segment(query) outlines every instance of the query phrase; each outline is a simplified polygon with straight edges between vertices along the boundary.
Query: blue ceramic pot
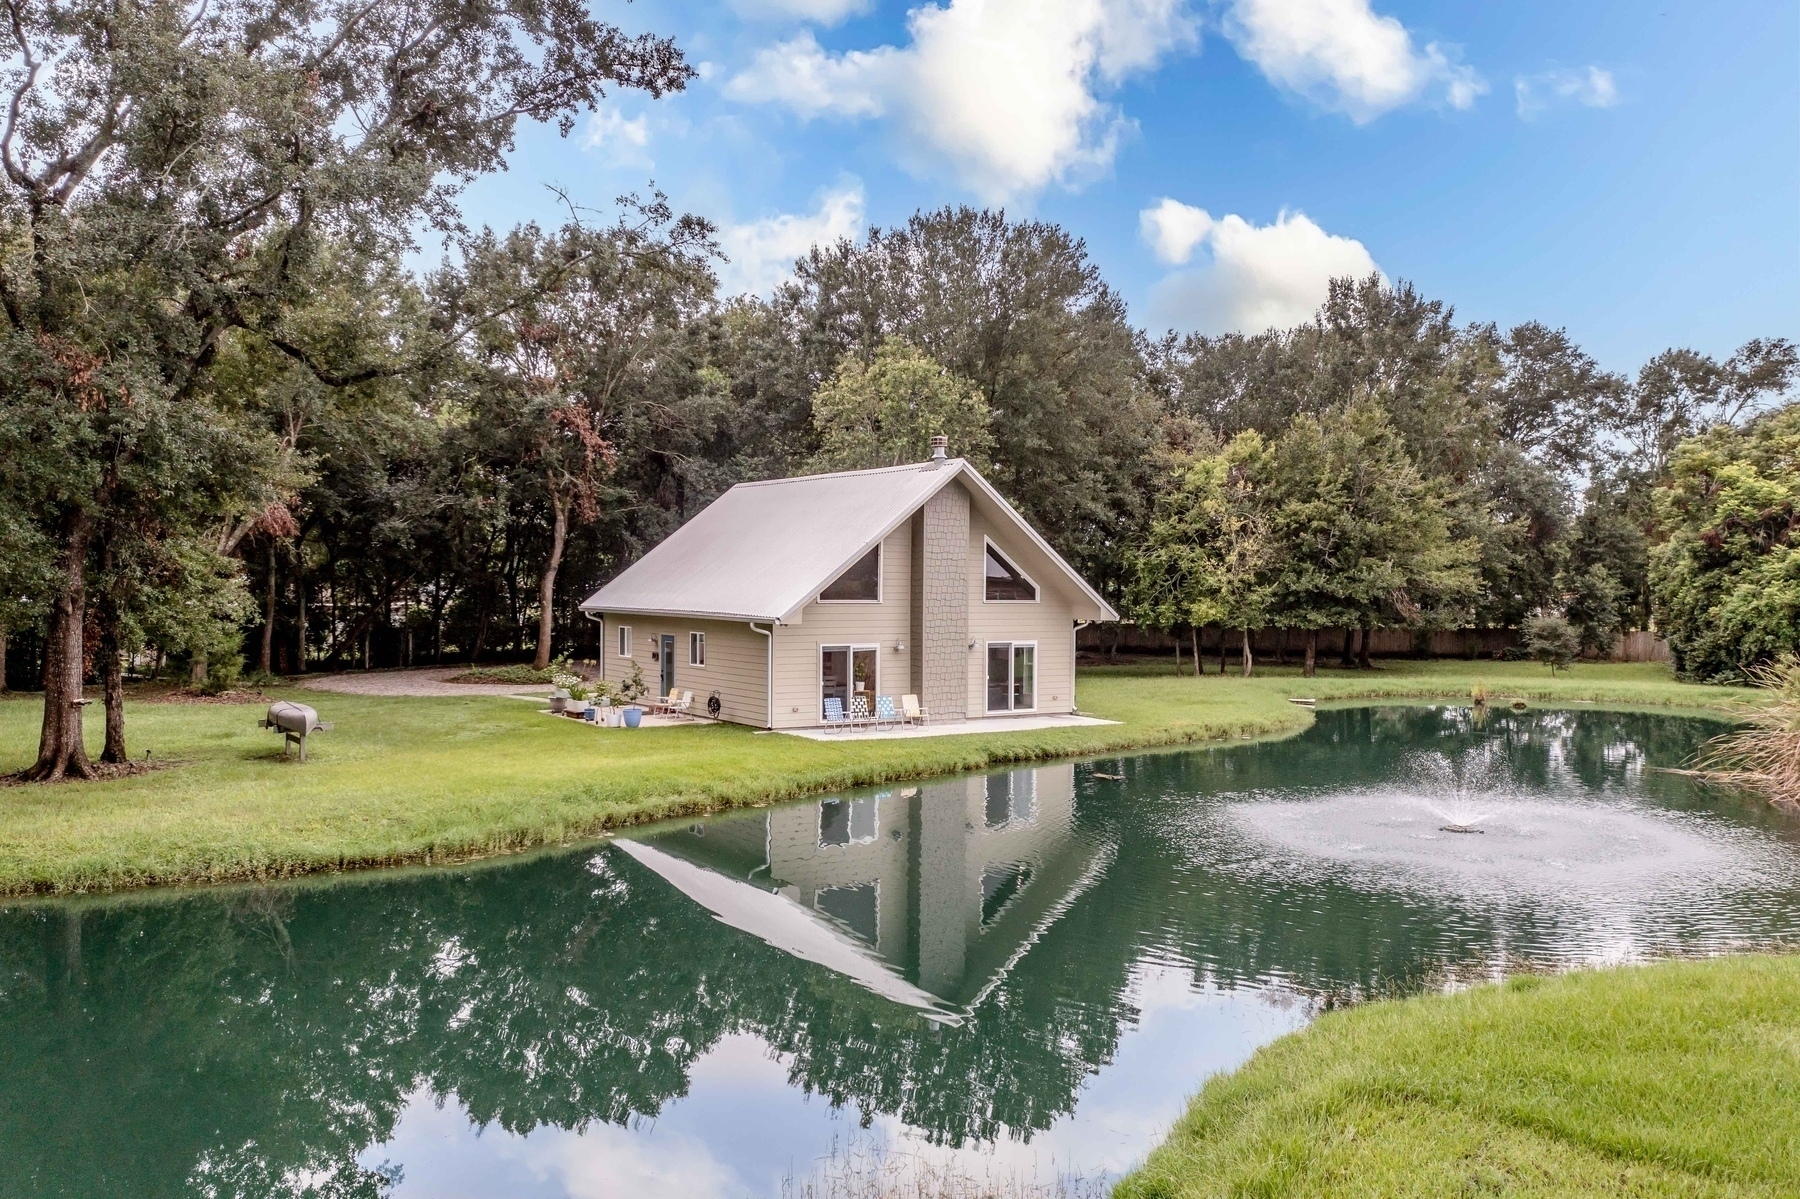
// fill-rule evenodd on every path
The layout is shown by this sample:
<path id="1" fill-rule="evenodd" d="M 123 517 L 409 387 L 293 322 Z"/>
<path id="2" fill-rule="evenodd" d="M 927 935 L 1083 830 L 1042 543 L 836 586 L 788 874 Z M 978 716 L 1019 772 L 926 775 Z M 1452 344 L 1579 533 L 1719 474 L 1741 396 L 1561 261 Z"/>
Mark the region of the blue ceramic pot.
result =
<path id="1" fill-rule="evenodd" d="M 628 706 L 623 711 L 623 717 L 626 728 L 639 728 L 644 709 L 633 706 Z"/>

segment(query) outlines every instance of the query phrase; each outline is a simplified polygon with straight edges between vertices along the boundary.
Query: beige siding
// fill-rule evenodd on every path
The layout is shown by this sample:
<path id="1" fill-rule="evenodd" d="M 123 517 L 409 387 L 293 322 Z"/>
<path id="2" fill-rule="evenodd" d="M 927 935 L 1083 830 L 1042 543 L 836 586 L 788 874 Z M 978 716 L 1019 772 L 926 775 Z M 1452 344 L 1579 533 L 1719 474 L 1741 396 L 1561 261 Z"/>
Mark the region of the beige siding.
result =
<path id="1" fill-rule="evenodd" d="M 1063 589 L 1063 576 L 1030 541 L 994 526 L 978 508 L 971 516 L 969 555 L 969 637 L 978 644 L 970 656 L 968 713 L 971 717 L 986 716 L 986 645 L 990 641 L 1036 642 L 1038 713 L 1069 712 L 1073 707 L 1073 609 Z M 991 539 L 1003 555 L 1038 584 L 1038 602 L 990 602 L 985 599 L 984 538 Z"/>
<path id="2" fill-rule="evenodd" d="M 723 719 L 763 727 L 766 723 L 767 639 L 743 623 L 713 620 L 636 615 L 606 616 L 604 653 L 601 660 L 603 677 L 617 684 L 630 676 L 633 661 L 641 668 L 649 694 L 654 694 L 660 686 L 660 663 L 651 656 L 660 636 L 666 633 L 675 637 L 675 688 L 695 692 L 695 713 L 704 714 L 707 697 L 715 690 L 720 693 Z M 689 664 L 689 632 L 706 633 L 706 664 L 700 668 Z M 631 661 L 617 657 L 617 629 L 621 624 L 632 628 Z"/>
<path id="3" fill-rule="evenodd" d="M 909 521 L 890 534 L 883 542 L 882 597 L 880 603 L 822 604 L 815 600 L 804 608 L 797 623 L 780 626 L 775 631 L 775 727 L 802 727 L 820 724 L 819 655 L 822 645 L 879 645 L 877 693 L 898 696 L 911 689 L 911 534 Z M 906 644 L 905 651 L 895 651 L 895 644 Z"/>

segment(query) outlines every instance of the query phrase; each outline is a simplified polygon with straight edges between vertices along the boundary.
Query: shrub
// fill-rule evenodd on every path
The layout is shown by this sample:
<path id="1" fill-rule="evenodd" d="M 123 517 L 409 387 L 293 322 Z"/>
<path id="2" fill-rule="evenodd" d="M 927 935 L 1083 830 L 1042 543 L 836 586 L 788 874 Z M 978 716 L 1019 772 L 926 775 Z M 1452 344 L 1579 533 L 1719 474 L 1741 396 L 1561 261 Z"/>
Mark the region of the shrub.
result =
<path id="1" fill-rule="evenodd" d="M 446 681 L 454 683 L 527 685 L 552 683 L 554 675 L 551 669 L 539 670 L 527 664 L 514 664 L 494 667 L 472 667 L 449 677 Z"/>

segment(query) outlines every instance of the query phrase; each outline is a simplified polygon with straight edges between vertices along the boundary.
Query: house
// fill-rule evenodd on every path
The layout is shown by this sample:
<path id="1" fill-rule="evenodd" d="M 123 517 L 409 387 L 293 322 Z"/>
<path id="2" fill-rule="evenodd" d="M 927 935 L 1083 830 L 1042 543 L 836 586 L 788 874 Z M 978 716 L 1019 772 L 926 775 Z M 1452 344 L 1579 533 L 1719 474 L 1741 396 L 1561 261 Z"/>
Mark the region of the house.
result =
<path id="1" fill-rule="evenodd" d="M 1117 851 L 1110 842 L 1075 834 L 1075 769 L 1067 763 L 839 795 L 618 838 L 613 844 L 731 925 L 791 954 L 823 965 L 876 993 L 927 1012 L 965 1012 L 1005 979 L 1028 945 L 1040 939 L 1102 875 Z"/>
<path id="2" fill-rule="evenodd" d="M 1075 631 L 1086 622 L 1117 619 L 1117 614 L 965 460 L 947 458 L 942 438 L 933 438 L 933 457 L 924 463 L 738 484 L 581 604 L 584 615 L 603 624 L 602 676 L 616 683 L 638 666 L 651 691 L 692 690 L 699 706 L 716 693 L 722 719 L 767 728 L 804 728 L 822 723 L 828 698 L 850 710 L 854 696 L 917 694 L 935 721 L 1073 712 Z"/>

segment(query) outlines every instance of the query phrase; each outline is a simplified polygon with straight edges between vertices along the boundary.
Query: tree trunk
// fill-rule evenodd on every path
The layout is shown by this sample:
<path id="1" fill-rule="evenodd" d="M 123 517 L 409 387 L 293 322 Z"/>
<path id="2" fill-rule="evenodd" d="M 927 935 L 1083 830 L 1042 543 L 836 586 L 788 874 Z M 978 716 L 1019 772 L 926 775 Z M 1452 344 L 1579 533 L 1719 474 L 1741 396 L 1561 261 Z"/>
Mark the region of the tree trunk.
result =
<path id="1" fill-rule="evenodd" d="M 294 584 L 296 600 L 296 669 L 298 673 L 304 673 L 308 670 L 307 651 L 307 610 L 303 571 L 302 542 L 296 541 L 294 548 Z"/>
<path id="2" fill-rule="evenodd" d="M 540 578 L 539 591 L 540 613 L 534 669 L 544 670 L 550 663 L 553 636 L 555 584 L 565 546 L 568 526 L 568 500 L 552 488 L 551 493 L 553 512 L 553 536 L 551 550 Z"/>
<path id="3" fill-rule="evenodd" d="M 99 669 L 103 683 L 105 722 L 104 746 L 99 761 L 123 766 L 128 760 L 123 703 L 122 651 L 120 643 L 120 617 L 117 604 L 110 596 L 103 594 L 98 599 L 99 632 L 98 647 Z"/>
<path id="4" fill-rule="evenodd" d="M 1303 671 L 1303 677 L 1311 678 L 1315 677 L 1319 632 L 1316 628 L 1307 630 Z"/>
<path id="5" fill-rule="evenodd" d="M 1355 630 L 1349 626 L 1344 628 L 1344 638 L 1340 659 L 1340 667 L 1347 669 L 1354 664 L 1354 644 Z"/>
<path id="6" fill-rule="evenodd" d="M 1370 644 L 1372 632 L 1371 627 L 1363 626 L 1359 642 L 1358 665 L 1360 669 L 1367 670 L 1372 668 L 1370 658 Z"/>
<path id="7" fill-rule="evenodd" d="M 1241 630 L 1242 665 L 1242 676 L 1247 678 L 1251 676 L 1253 667 L 1253 659 L 1250 630 L 1245 628 Z"/>
<path id="8" fill-rule="evenodd" d="M 267 560 L 268 574 L 265 603 L 265 618 L 259 653 L 259 671 L 266 676 L 272 672 L 273 658 L 273 637 L 276 611 L 277 585 L 277 547 L 275 539 L 270 537 Z"/>
<path id="9" fill-rule="evenodd" d="M 1222 677 L 1227 671 L 1227 646 L 1228 640 L 1227 629 L 1221 624 L 1219 631 L 1218 650 L 1219 672 Z"/>
<path id="10" fill-rule="evenodd" d="M 1201 677 L 1203 673 L 1203 666 L 1200 651 L 1200 634 L 1198 626 L 1192 626 L 1191 631 L 1191 642 L 1195 666 L 1196 678 Z"/>
<path id="11" fill-rule="evenodd" d="M 1176 677 L 1180 677 L 1181 673 L 1180 661 L 1182 645 L 1178 630 L 1172 632 L 1172 638 L 1174 645 L 1174 672 Z"/>
<path id="12" fill-rule="evenodd" d="M 44 681 L 45 693 L 39 753 L 36 763 L 23 774 L 28 781 L 56 781 L 68 777 L 90 779 L 97 776 L 85 750 L 82 725 L 83 707 L 84 627 L 86 616 L 85 571 L 90 525 L 86 515 L 65 516 L 61 528 L 62 556 L 59 564 L 62 578 L 51 608 L 46 640 Z"/>
<path id="13" fill-rule="evenodd" d="M 1277 666 L 1286 666 L 1286 653 L 1289 634 L 1285 627 L 1277 631 Z"/>
<path id="14" fill-rule="evenodd" d="M 4 632 L 0 632 L 0 694 L 4 694 L 8 690 L 7 683 L 7 638 Z"/>

